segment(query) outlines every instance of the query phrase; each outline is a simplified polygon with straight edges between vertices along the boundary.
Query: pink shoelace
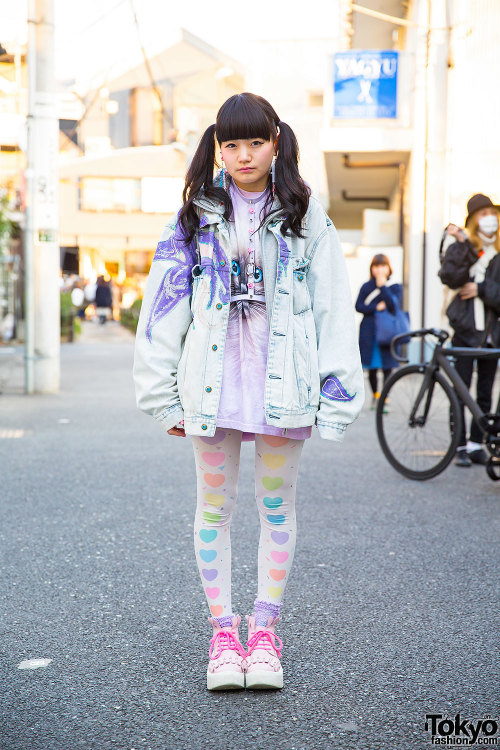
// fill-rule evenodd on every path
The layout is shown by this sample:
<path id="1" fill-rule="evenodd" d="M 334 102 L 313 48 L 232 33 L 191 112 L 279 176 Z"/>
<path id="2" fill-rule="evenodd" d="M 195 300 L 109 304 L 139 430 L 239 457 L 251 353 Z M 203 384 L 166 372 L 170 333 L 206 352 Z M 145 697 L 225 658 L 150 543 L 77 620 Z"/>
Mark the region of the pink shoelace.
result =
<path id="1" fill-rule="evenodd" d="M 224 650 L 235 650 L 240 656 L 245 657 L 246 653 L 238 639 L 236 637 L 234 633 L 229 630 L 219 630 L 210 642 L 209 659 L 215 660 L 219 658 Z"/>
<path id="2" fill-rule="evenodd" d="M 281 650 L 283 647 L 283 643 L 279 637 L 274 633 L 268 630 L 257 630 L 248 641 L 247 646 L 248 646 L 247 657 L 257 648 L 261 648 L 270 652 L 274 655 L 275 653 L 279 659 L 281 657 Z"/>

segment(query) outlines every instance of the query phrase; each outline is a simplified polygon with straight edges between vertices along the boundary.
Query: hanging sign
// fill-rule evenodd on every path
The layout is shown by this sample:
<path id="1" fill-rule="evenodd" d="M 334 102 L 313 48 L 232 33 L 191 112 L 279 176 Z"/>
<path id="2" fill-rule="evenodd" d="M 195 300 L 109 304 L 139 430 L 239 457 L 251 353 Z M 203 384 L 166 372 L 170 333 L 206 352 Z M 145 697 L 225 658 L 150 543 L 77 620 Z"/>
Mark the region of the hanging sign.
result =
<path id="1" fill-rule="evenodd" d="M 334 54 L 334 117 L 354 119 L 361 118 L 397 118 L 397 95 L 398 51 L 372 50 L 351 50 Z"/>

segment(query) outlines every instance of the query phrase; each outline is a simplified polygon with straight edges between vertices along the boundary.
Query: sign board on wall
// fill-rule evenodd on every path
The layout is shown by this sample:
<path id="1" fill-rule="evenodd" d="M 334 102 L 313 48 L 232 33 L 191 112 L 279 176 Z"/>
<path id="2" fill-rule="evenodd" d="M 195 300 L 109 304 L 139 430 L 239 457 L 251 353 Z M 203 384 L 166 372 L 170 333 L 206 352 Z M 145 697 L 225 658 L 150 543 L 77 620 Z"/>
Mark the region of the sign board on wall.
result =
<path id="1" fill-rule="evenodd" d="M 381 50 L 351 50 L 334 54 L 334 117 L 354 119 L 361 118 L 397 118 L 397 96 L 398 52 Z"/>

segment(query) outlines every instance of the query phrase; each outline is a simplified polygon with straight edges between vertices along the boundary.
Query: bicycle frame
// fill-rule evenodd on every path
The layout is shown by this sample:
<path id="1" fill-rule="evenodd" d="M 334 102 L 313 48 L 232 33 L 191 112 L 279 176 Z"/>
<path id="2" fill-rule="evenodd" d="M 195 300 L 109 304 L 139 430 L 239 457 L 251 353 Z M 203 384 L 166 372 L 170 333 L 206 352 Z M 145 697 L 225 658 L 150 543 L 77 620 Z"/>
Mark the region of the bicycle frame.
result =
<path id="1" fill-rule="evenodd" d="M 478 405 L 471 395 L 467 387 L 453 365 L 450 361 L 449 357 L 469 357 L 485 359 L 500 359 L 500 349 L 478 349 L 451 347 L 444 349 L 440 347 L 436 347 L 434 354 L 439 367 L 446 373 L 460 399 L 469 410 L 475 419 L 485 432 L 496 435 L 497 429 L 495 425 L 491 425 L 484 419 L 486 415 Z"/>
<path id="2" fill-rule="evenodd" d="M 422 365 L 425 369 L 425 375 L 409 419 L 411 425 L 425 424 L 430 406 L 434 386 L 433 375 L 439 369 L 443 370 L 451 382 L 459 398 L 467 407 L 483 430 L 489 434 L 494 435 L 498 433 L 500 425 L 500 418 L 488 423 L 487 416 L 473 399 L 467 387 L 450 361 L 451 357 L 469 357 L 485 359 L 500 359 L 500 349 L 492 349 L 461 347 L 442 347 L 448 336 L 447 332 L 437 329 L 420 329 L 409 333 L 401 334 L 393 338 L 391 345 L 391 352 L 396 359 L 403 363 L 409 360 L 398 355 L 394 346 L 400 341 L 406 340 L 410 337 L 430 335 L 436 336 L 439 342 L 435 347 L 431 361 Z M 427 397 L 423 415 L 417 418 L 416 415 L 423 397 L 427 390 Z M 497 406 L 497 415 L 499 410 Z"/>

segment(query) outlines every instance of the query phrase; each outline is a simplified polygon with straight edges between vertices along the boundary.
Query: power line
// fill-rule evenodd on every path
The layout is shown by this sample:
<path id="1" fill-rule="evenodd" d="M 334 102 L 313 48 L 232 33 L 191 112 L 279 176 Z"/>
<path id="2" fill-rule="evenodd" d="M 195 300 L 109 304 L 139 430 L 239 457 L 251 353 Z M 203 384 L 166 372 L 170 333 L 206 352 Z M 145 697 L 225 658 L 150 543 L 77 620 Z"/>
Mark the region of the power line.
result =
<path id="1" fill-rule="evenodd" d="M 127 0 L 118 0 L 120 1 L 103 13 L 82 29 L 77 32 L 76 37 L 81 35 L 98 24 L 104 19 L 110 15 L 116 10 L 123 5 L 129 1 Z"/>
<path id="2" fill-rule="evenodd" d="M 154 77 L 150 62 L 143 44 L 141 38 L 140 28 L 135 9 L 134 0 L 130 0 L 130 4 L 137 32 L 138 39 L 147 72 L 150 79 L 151 86 L 157 97 L 159 103 L 161 115 L 162 123 L 167 119 L 167 115 L 164 106 L 161 91 Z M 169 118 L 168 118 L 170 127 L 172 125 Z"/>

